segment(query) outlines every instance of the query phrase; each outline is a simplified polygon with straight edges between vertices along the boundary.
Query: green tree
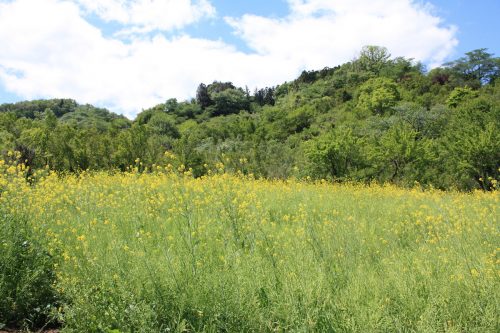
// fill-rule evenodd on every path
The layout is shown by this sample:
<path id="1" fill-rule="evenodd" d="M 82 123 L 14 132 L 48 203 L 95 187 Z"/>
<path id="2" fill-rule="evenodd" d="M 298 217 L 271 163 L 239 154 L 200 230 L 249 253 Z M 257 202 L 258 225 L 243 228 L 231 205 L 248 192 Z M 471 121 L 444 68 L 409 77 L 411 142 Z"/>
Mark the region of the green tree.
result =
<path id="1" fill-rule="evenodd" d="M 154 114 L 149 120 L 148 125 L 155 133 L 159 135 L 168 136 L 172 138 L 179 138 L 180 134 L 171 116 L 163 112 L 159 112 Z"/>
<path id="2" fill-rule="evenodd" d="M 241 111 L 249 109 L 249 101 L 245 94 L 243 90 L 237 89 L 226 89 L 219 92 L 212 93 L 212 97 L 214 104 L 208 108 L 207 107 L 207 112 L 212 116 L 228 115 L 231 114 L 238 113 Z"/>
<path id="3" fill-rule="evenodd" d="M 205 84 L 201 83 L 198 87 L 196 93 L 196 101 L 203 109 L 213 104 L 213 103 L 209 95 L 207 87 Z"/>
<path id="4" fill-rule="evenodd" d="M 369 111 L 375 114 L 382 115 L 394 106 L 395 106 L 400 97 L 396 83 L 390 79 L 382 77 L 376 77 L 378 78 L 373 78 L 364 83 L 359 89 L 358 107 Z"/>
<path id="5" fill-rule="evenodd" d="M 431 144 L 431 140 L 426 140 L 418 139 L 418 132 L 408 123 L 401 122 L 394 125 L 379 138 L 376 144 L 371 147 L 366 147 L 371 150 L 367 152 L 374 175 L 380 181 L 389 181 L 402 184 L 411 184 L 415 181 L 422 180 L 421 176 L 430 170 L 426 170 L 432 162 L 433 156 Z"/>
<path id="6" fill-rule="evenodd" d="M 315 178 L 322 178 L 339 179 L 346 178 L 354 174 L 355 170 L 362 166 L 362 158 L 360 148 L 362 144 L 362 140 L 358 138 L 353 134 L 352 129 L 344 127 L 340 127 L 322 135 L 319 137 L 308 142 L 306 148 L 306 155 L 310 163 L 310 174 Z"/>
<path id="7" fill-rule="evenodd" d="M 469 87 L 465 86 L 467 87 L 458 87 L 453 90 L 446 101 L 446 105 L 451 108 L 455 108 L 461 104 L 462 103 L 470 99 L 474 98 L 478 96 L 477 92 L 476 92 Z"/>
<path id="8" fill-rule="evenodd" d="M 463 103 L 453 112 L 442 138 L 441 154 L 442 158 L 441 164 L 443 171 L 445 185 L 458 187 L 462 189 L 484 188 L 489 189 L 491 179 L 498 179 L 500 175 L 499 169 L 500 165 L 500 105 L 492 102 L 491 98 L 479 97 Z"/>
<path id="9" fill-rule="evenodd" d="M 376 75 L 379 74 L 383 67 L 387 65 L 390 61 L 389 60 L 391 55 L 385 47 L 376 46 L 372 45 L 368 45 L 363 47 L 360 53 L 359 58 L 354 62 L 357 68 L 362 71 L 370 72 Z"/>
<path id="10" fill-rule="evenodd" d="M 466 82 L 479 85 L 490 83 L 500 76 L 500 58 L 495 58 L 492 53 L 488 53 L 486 48 L 480 48 L 466 53 L 466 56 L 452 62 L 445 64 L 445 66 L 449 67 Z"/>

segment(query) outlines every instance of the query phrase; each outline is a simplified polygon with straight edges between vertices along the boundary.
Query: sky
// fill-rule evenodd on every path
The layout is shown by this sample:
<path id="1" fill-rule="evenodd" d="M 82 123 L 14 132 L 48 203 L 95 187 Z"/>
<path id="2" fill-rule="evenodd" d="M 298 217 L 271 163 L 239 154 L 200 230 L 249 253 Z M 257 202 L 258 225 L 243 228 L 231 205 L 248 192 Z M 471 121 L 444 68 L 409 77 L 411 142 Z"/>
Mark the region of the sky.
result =
<path id="1" fill-rule="evenodd" d="M 499 30 L 500 0 L 169 0 L 0 0 L 0 104 L 42 98 L 71 98 L 82 104 L 90 103 L 133 118 L 137 113 L 171 98 L 182 100 L 193 98 L 200 82 L 227 81 L 251 89 L 272 86 L 295 79 L 301 71 L 332 67 L 354 59 L 364 45 L 378 45 L 387 47 L 393 56 L 402 56 L 420 61 L 430 68 L 458 58 L 468 51 L 481 48 L 500 56 Z"/>

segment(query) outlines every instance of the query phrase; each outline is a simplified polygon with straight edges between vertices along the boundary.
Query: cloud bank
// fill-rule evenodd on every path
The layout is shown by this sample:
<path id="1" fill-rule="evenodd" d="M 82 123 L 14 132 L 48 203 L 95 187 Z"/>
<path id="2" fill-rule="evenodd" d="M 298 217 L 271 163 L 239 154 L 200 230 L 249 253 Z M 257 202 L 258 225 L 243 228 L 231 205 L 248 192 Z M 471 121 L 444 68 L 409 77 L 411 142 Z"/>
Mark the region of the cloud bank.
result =
<path id="1" fill-rule="evenodd" d="M 364 44 L 387 46 L 393 55 L 414 58 L 432 65 L 441 63 L 451 54 L 457 43 L 455 28 L 444 24 L 433 12 L 432 6 L 407 0 L 288 0 L 289 14 L 281 18 L 271 18 L 253 15 L 219 18 L 215 7 L 207 0 L 14 0 L 8 1 L 0 0 L 0 81 L 6 90 L 27 99 L 64 97 L 73 98 L 82 103 L 92 103 L 132 117 L 143 108 L 149 107 L 173 97 L 184 99 L 192 97 L 198 84 L 215 80 L 231 81 L 240 86 L 259 87 L 274 85 L 295 78 L 302 69 L 316 69 L 336 65 L 354 58 Z M 196 38 L 185 33 L 182 29 L 192 24 L 206 24 L 222 18 L 252 52 L 244 52 L 214 36 L 213 40 Z M 117 33 L 110 37 L 104 36 L 102 26 L 90 23 L 92 14 L 104 22 L 113 22 L 119 26 Z"/>
<path id="2" fill-rule="evenodd" d="M 158 30 L 169 31 L 167 30 L 178 29 L 195 22 L 205 17 L 214 17 L 216 10 L 208 0 L 100 0 L 76 0 L 76 3 L 80 5 L 87 13 L 94 13 L 102 19 L 108 22 L 113 21 L 131 27 L 130 32 L 139 32 L 143 33 Z"/>

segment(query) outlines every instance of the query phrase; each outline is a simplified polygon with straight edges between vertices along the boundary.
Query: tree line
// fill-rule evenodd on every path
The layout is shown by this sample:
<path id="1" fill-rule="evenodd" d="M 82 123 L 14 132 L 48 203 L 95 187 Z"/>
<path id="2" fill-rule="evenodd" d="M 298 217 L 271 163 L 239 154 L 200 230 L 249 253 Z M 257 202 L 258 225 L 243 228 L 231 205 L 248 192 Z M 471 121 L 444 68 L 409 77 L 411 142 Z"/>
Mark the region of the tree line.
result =
<path id="1" fill-rule="evenodd" d="M 336 181 L 389 182 L 412 187 L 415 183 L 444 189 L 453 188 L 464 190 L 494 188 L 500 172 L 500 59 L 483 49 L 468 52 L 461 58 L 429 71 L 420 63 L 402 57 L 392 58 L 386 48 L 366 45 L 355 60 L 336 67 L 304 72 L 294 81 L 250 91 L 227 82 L 200 83 L 193 100 L 181 101 L 173 98 L 141 112 L 132 120 L 91 105 L 81 105 L 70 99 L 39 100 L 0 105 L 0 152 L 8 159 L 8 151 L 19 151 L 23 162 L 34 169 L 47 167 L 57 171 L 77 172 L 83 170 L 124 170 L 139 163 L 143 170 L 168 163 L 191 170 L 194 176 L 200 176 L 223 164 L 226 171 L 238 171 L 268 178 L 306 177 Z"/>

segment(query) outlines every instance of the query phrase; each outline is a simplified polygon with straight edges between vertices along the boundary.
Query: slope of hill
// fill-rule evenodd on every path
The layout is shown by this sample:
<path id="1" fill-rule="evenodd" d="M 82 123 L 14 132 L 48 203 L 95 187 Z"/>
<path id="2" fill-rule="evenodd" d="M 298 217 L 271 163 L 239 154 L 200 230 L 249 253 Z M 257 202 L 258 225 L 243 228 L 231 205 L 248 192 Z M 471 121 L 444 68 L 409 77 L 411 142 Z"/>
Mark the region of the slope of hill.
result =
<path id="1" fill-rule="evenodd" d="M 357 59 L 337 67 L 314 71 L 304 71 L 295 81 L 250 92 L 229 82 L 215 82 L 198 86 L 195 99 L 181 102 L 173 99 L 143 111 L 132 121 L 103 109 L 79 105 L 74 100 L 56 100 L 25 102 L 0 105 L 0 151 L 19 150 L 24 160 L 34 168 L 49 167 L 56 170 L 107 169 L 125 169 L 139 159 L 144 167 L 162 163 L 176 163 L 192 170 L 197 177 L 222 162 L 229 171 L 239 170 L 268 178 L 309 177 L 318 179 L 392 182 L 400 185 L 427 184 L 442 188 L 487 189 L 494 187 L 499 176 L 500 158 L 500 87 L 497 82 L 500 75 L 500 59 L 482 49 L 469 52 L 463 57 L 442 67 L 426 72 L 421 64 L 405 58 L 391 58 L 386 48 L 366 46 Z M 173 152 L 178 157 L 173 161 L 165 151 Z"/>

